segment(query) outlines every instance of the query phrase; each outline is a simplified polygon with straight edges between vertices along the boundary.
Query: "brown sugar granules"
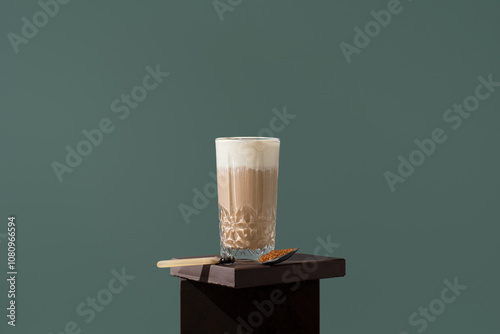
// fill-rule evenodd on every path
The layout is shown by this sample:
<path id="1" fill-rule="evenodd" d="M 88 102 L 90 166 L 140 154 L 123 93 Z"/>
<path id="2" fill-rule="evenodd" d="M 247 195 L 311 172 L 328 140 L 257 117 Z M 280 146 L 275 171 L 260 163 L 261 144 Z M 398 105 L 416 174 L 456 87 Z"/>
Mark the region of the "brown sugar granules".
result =
<path id="1" fill-rule="evenodd" d="M 276 250 L 270 251 L 270 252 L 266 254 L 261 256 L 258 261 L 261 262 L 265 262 L 276 258 L 290 252 L 294 250 L 294 248 L 290 248 L 288 249 Z"/>

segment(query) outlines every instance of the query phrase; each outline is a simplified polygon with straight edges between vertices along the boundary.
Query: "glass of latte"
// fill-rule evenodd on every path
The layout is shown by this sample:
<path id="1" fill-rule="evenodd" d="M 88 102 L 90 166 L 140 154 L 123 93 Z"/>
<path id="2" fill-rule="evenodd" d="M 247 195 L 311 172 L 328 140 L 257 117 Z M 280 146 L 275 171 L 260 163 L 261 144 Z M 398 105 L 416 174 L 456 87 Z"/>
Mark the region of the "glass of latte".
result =
<path id="1" fill-rule="evenodd" d="M 278 138 L 256 137 L 227 137 L 216 139 L 217 179 L 218 191 L 220 242 L 221 256 L 233 256 L 238 259 L 256 259 L 275 248 L 275 237 L 279 156 L 280 142 Z"/>

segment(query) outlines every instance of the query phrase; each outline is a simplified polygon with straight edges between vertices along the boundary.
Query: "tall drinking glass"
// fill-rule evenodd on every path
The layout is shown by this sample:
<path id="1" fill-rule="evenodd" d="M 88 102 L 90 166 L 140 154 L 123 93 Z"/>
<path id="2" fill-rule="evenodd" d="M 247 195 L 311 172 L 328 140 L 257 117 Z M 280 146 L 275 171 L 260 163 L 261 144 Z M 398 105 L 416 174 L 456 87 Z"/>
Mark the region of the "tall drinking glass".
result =
<path id="1" fill-rule="evenodd" d="M 256 137 L 229 137 L 216 139 L 217 176 L 220 229 L 220 247 L 222 256 L 233 256 L 238 259 L 256 259 L 275 248 L 275 236 L 279 155 L 280 142 L 278 138 Z"/>

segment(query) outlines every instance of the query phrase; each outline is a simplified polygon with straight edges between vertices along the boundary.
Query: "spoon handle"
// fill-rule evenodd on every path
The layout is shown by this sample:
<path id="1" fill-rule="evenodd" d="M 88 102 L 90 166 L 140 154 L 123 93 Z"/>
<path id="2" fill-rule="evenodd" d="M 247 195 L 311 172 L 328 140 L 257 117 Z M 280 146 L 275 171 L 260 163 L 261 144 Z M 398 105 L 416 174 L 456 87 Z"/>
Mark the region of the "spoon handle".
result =
<path id="1" fill-rule="evenodd" d="M 208 264 L 216 264 L 220 263 L 220 257 L 215 256 L 217 257 L 210 257 L 196 258 L 186 259 L 168 260 L 160 261 L 157 263 L 157 267 L 160 268 L 178 267 L 185 266 L 201 265 Z"/>

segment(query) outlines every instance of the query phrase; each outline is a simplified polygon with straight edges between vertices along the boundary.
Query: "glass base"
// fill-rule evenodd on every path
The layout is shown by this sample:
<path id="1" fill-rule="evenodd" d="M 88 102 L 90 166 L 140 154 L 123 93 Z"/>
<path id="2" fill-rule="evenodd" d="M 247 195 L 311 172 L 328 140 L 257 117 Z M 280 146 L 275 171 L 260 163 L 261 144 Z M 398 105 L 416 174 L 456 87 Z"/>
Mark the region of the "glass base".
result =
<path id="1" fill-rule="evenodd" d="M 241 249 L 227 248 L 221 244 L 221 256 L 233 256 L 237 260 L 258 260 L 262 255 L 266 254 L 274 249 L 274 245 L 269 245 L 261 249 Z"/>

